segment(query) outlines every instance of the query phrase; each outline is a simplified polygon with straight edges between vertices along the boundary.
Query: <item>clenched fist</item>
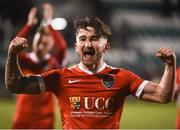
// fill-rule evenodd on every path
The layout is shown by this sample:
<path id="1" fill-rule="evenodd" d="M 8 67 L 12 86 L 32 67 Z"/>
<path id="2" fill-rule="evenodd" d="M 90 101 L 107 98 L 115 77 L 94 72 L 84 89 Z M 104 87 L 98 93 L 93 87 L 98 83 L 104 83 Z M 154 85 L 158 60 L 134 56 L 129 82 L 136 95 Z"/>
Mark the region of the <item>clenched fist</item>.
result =
<path id="1" fill-rule="evenodd" d="M 16 54 L 24 49 L 28 47 L 27 40 L 24 38 L 19 37 L 15 37 L 11 42 L 9 46 L 9 53 L 12 54 Z"/>
<path id="2" fill-rule="evenodd" d="M 161 48 L 157 51 L 156 56 L 157 57 L 163 61 L 168 65 L 171 66 L 175 66 L 176 61 L 176 57 L 174 52 L 171 48 L 167 47 L 163 47 Z"/>

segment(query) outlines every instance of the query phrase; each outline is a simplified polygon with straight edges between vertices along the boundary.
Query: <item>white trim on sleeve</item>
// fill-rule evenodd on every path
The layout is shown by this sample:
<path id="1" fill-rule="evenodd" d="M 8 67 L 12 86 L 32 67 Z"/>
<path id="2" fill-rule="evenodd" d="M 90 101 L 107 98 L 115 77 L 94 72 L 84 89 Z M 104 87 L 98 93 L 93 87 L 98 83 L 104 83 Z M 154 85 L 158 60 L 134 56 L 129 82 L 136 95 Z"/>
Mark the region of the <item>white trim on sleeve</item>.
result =
<path id="1" fill-rule="evenodd" d="M 144 80 L 138 88 L 135 94 L 137 98 L 138 97 L 139 98 L 144 88 L 147 84 L 149 81 L 145 80 Z"/>
<path id="2" fill-rule="evenodd" d="M 41 93 L 45 92 L 46 90 L 45 84 L 43 78 L 42 79 L 41 75 L 36 75 L 38 80 L 39 80 L 39 85 Z"/>

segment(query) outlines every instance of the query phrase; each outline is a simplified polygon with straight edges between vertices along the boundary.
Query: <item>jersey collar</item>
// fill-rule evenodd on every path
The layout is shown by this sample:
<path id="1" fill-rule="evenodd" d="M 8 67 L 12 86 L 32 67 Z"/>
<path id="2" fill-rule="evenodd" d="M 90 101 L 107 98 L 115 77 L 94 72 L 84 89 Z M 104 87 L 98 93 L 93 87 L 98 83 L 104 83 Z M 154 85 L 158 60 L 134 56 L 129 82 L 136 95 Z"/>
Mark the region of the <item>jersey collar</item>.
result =
<path id="1" fill-rule="evenodd" d="M 95 73 L 83 67 L 82 63 L 79 63 L 78 66 L 80 69 L 81 70 L 84 72 L 88 74 L 93 74 Z M 102 63 L 104 64 L 98 68 L 97 73 L 102 72 L 100 71 L 104 70 L 107 65 L 106 63 Z"/>

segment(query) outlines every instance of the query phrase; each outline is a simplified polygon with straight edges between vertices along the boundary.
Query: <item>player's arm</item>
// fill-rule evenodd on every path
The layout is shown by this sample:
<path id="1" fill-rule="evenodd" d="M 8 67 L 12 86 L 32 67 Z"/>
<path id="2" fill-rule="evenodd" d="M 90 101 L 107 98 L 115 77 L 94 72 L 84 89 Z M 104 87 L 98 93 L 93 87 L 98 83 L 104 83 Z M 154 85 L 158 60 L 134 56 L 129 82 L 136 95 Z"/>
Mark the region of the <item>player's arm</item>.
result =
<path id="1" fill-rule="evenodd" d="M 58 61 L 59 65 L 62 65 L 64 60 L 65 60 L 66 55 L 67 45 L 65 40 L 62 34 L 60 34 L 62 33 L 58 31 L 53 29 L 51 25 L 48 26 L 48 27 L 55 41 L 56 50 L 54 56 L 57 61 Z"/>
<path id="2" fill-rule="evenodd" d="M 61 33 L 61 32 L 58 31 L 53 29 L 50 23 L 51 23 L 53 15 L 54 9 L 53 11 L 53 6 L 51 4 L 47 3 L 43 4 L 43 17 L 45 24 L 46 25 L 47 25 L 49 30 L 51 33 L 55 41 L 56 50 L 55 55 L 55 57 L 59 64 L 63 64 L 62 63 L 64 59 L 67 47 L 66 41 Z"/>
<path id="3" fill-rule="evenodd" d="M 23 38 L 15 37 L 11 42 L 9 46 L 8 55 L 6 63 L 5 74 L 5 80 L 6 88 L 14 93 L 20 93 L 33 94 L 37 94 L 41 93 L 38 77 L 39 76 L 33 76 L 27 77 L 23 75 L 21 70 L 18 64 L 18 59 L 17 61 L 18 56 L 17 56 L 19 52 L 28 47 L 27 43 L 27 40 Z"/>
<path id="4" fill-rule="evenodd" d="M 37 8 L 35 7 L 31 8 L 31 10 L 29 12 L 28 16 L 28 20 L 26 24 L 16 36 L 18 37 L 22 37 L 26 38 L 26 37 L 32 26 L 36 25 L 37 24 L 37 20 L 36 16 L 37 12 Z"/>
<path id="5" fill-rule="evenodd" d="M 167 103 L 171 101 L 172 99 L 174 89 L 175 85 L 175 76 L 176 62 L 176 58 L 175 54 L 173 50 L 169 48 L 167 48 L 163 47 L 165 48 L 160 48 L 158 52 L 157 51 L 156 56 L 160 59 L 165 62 L 165 68 L 164 73 L 159 84 L 158 84 L 151 82 L 147 83 L 147 84 L 144 88 L 142 94 L 140 98 L 143 100 L 162 103 Z"/>

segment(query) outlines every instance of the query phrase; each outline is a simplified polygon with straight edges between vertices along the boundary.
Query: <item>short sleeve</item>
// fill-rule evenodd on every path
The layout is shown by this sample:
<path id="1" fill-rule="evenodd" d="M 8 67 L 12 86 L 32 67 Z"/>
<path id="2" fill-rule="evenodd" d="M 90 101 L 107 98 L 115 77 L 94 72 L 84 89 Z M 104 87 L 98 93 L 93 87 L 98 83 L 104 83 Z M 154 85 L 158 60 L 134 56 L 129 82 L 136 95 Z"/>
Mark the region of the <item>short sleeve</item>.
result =
<path id="1" fill-rule="evenodd" d="M 55 69 L 57 70 L 53 70 L 46 72 L 42 73 L 41 75 L 42 81 L 40 81 L 44 83 L 41 85 L 44 85 L 46 91 L 48 91 L 52 92 L 56 94 L 59 92 L 60 80 L 61 70 L 59 69 Z"/>
<path id="2" fill-rule="evenodd" d="M 149 81 L 144 80 L 138 76 L 134 73 L 130 71 L 125 70 L 125 74 L 126 80 L 128 84 L 129 88 L 129 93 L 134 95 L 139 98 L 144 88 L 148 82 Z"/>
<path id="3" fill-rule="evenodd" d="M 180 69 L 179 67 L 176 71 L 176 82 L 179 87 L 180 85 Z"/>

